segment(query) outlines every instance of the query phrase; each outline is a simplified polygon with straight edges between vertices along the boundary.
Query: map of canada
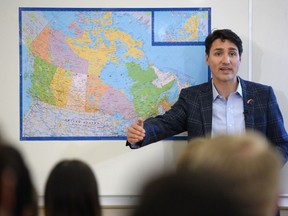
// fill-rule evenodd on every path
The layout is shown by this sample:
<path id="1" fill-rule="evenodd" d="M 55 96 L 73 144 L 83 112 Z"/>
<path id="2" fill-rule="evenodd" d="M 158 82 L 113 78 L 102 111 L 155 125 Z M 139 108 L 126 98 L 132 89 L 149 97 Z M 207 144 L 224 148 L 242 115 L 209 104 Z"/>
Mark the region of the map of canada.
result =
<path id="1" fill-rule="evenodd" d="M 199 84 L 209 80 L 209 71 L 205 61 L 205 52 L 204 41 L 210 30 L 210 8 L 160 9 L 135 9 L 49 8 L 19 8 L 20 54 L 20 140 L 49 140 L 73 139 L 77 140 L 96 139 L 126 139 L 127 128 L 140 117 L 146 118 L 162 114 L 174 104 L 182 88 Z"/>

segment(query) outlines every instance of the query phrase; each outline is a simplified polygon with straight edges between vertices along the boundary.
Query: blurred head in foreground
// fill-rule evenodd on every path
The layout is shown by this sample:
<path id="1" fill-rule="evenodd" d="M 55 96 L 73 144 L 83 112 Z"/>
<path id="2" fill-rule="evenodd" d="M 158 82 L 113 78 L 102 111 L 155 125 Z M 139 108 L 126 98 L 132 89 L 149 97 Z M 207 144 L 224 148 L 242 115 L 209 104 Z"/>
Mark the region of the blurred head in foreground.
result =
<path id="1" fill-rule="evenodd" d="M 23 157 L 19 151 L 9 143 L 5 141 L 1 140 L 0 147 L 0 215 L 3 216 L 33 216 L 38 215 L 37 197 L 30 174 L 30 172 L 25 162 Z"/>
<path id="2" fill-rule="evenodd" d="M 47 180 L 45 190 L 45 216 L 81 216 L 83 215 L 88 216 L 101 216 L 101 211 L 98 190 L 97 180 L 91 168 L 85 162 L 78 160 L 63 160 L 57 163 L 50 173 Z"/>
<path id="3" fill-rule="evenodd" d="M 266 139 L 257 134 L 248 133 L 250 134 L 239 136 L 222 135 L 211 139 L 206 138 L 202 138 L 191 140 L 181 156 L 179 160 L 177 172 L 168 174 L 157 178 L 148 183 L 143 190 L 143 195 L 138 207 L 135 212 L 134 216 L 142 216 L 179 215 L 184 216 L 188 215 L 205 216 L 217 215 L 226 216 L 270 216 L 276 213 L 279 190 L 279 183 L 281 164 L 281 159 L 278 153 Z"/>

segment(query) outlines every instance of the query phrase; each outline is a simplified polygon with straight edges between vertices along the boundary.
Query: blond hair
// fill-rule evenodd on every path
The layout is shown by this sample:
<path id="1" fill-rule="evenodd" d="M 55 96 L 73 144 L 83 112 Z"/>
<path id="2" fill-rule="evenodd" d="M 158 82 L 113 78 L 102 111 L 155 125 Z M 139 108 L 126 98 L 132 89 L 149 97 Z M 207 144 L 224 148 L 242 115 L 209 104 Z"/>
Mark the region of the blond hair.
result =
<path id="1" fill-rule="evenodd" d="M 277 203 L 277 196 L 279 192 L 279 183 L 281 167 L 281 158 L 279 153 L 272 146 L 266 138 L 259 134 L 250 132 L 242 136 L 232 135 L 221 135 L 211 139 L 207 138 L 197 138 L 190 141 L 180 157 L 177 166 L 178 171 L 192 172 L 194 176 L 203 176 L 202 181 L 205 181 L 205 184 L 215 184 L 215 187 L 221 188 L 220 193 L 215 198 L 215 202 L 221 202 L 225 197 L 225 200 L 235 212 L 234 216 L 264 215 L 272 215 Z"/>

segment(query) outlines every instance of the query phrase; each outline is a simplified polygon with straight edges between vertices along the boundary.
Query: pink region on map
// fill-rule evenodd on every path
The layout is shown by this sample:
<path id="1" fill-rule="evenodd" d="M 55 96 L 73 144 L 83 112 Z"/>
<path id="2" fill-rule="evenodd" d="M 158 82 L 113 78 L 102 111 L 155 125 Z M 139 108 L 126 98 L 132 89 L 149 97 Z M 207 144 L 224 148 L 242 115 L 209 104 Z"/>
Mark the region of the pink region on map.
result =
<path id="1" fill-rule="evenodd" d="M 79 73 L 86 74 L 88 69 L 88 61 L 84 59 L 81 58 L 71 50 L 65 39 L 67 37 L 63 33 L 55 30 L 51 30 L 51 35 L 49 42 L 49 50 L 53 64 L 57 66 L 73 72 Z"/>
<path id="2" fill-rule="evenodd" d="M 136 118 L 137 116 L 134 109 L 133 110 L 133 105 L 122 92 L 110 87 L 110 88 L 106 90 L 105 94 L 102 97 L 100 101 L 100 105 L 101 109 L 102 110 L 107 114 L 112 115 L 116 113 L 120 113 L 121 114 L 127 119 Z"/>
<path id="3" fill-rule="evenodd" d="M 82 74 L 78 74 L 74 73 L 73 78 L 72 84 L 71 85 L 67 103 L 66 108 L 70 110 L 74 110 L 80 112 L 84 112 L 85 110 L 85 106 L 86 88 L 87 76 Z"/>

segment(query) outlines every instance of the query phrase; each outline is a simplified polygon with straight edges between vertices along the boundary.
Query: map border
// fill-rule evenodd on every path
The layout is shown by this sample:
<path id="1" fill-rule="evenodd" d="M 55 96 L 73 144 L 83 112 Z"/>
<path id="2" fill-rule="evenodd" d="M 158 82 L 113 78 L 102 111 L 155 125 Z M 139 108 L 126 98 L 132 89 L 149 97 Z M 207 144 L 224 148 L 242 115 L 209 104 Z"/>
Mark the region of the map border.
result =
<path id="1" fill-rule="evenodd" d="M 102 140 L 125 140 L 128 138 L 125 136 L 76 136 L 50 137 L 46 136 L 30 137 L 24 137 L 22 132 L 23 128 L 23 104 L 22 91 L 23 87 L 22 80 L 23 73 L 22 68 L 22 12 L 31 11 L 113 11 L 111 12 L 120 11 L 138 12 L 141 11 L 150 11 L 152 14 L 151 18 L 152 20 L 152 46 L 205 46 L 205 41 L 195 42 L 158 42 L 154 41 L 154 13 L 158 11 L 206 11 L 208 14 L 208 34 L 212 33 L 211 32 L 211 7 L 200 7 L 178 8 L 83 8 L 53 7 L 18 7 L 19 17 L 19 65 L 20 69 L 19 84 L 20 93 L 19 97 L 20 101 L 20 113 L 19 111 L 20 117 L 20 141 L 47 141 L 56 140 L 60 141 L 71 140 L 77 141 Z M 164 140 L 187 140 L 187 135 L 177 135 Z M 207 81 L 210 79 L 211 73 L 210 69 L 208 67 Z"/>

